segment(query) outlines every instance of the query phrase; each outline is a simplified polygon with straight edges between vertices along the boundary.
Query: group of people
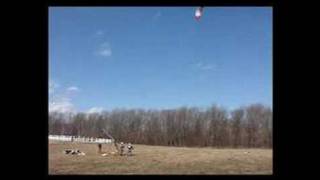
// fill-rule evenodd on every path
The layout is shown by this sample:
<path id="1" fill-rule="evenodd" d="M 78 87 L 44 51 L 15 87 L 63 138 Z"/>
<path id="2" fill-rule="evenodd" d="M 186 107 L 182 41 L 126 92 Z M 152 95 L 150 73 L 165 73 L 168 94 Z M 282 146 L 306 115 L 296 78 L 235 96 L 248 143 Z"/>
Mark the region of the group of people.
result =
<path id="1" fill-rule="evenodd" d="M 126 155 L 131 156 L 132 155 L 132 151 L 134 148 L 131 143 L 128 143 L 126 144 L 122 142 L 120 144 L 119 151 L 119 155 L 124 156 L 122 155 Z M 98 152 L 101 153 L 102 153 L 102 145 L 100 144 L 98 144 L 98 150 L 99 148 Z M 127 150 L 125 153 L 125 149 Z"/>
<path id="2" fill-rule="evenodd" d="M 85 153 L 80 151 L 81 150 L 75 149 L 65 149 L 64 152 L 65 154 L 76 155 L 85 155 Z"/>
<path id="3" fill-rule="evenodd" d="M 125 155 L 126 153 L 126 155 L 131 156 L 132 154 L 132 150 L 134 149 L 131 143 L 126 144 L 126 146 L 122 141 L 120 144 L 120 152 L 119 152 L 121 156 Z M 127 152 L 125 153 L 125 146 L 127 148 Z"/>

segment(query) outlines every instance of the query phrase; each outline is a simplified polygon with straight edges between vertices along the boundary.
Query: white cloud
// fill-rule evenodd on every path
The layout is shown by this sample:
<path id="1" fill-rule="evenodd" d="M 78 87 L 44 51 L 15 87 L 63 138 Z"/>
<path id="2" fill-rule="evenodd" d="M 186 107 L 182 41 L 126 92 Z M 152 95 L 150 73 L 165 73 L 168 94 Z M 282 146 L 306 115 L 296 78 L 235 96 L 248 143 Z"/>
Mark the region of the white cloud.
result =
<path id="1" fill-rule="evenodd" d="M 54 81 L 53 80 L 49 80 L 49 94 L 53 94 L 55 91 L 60 85 Z"/>
<path id="2" fill-rule="evenodd" d="M 67 90 L 68 91 L 79 91 L 79 88 L 75 86 L 70 86 L 72 87 L 68 87 Z"/>
<path id="3" fill-rule="evenodd" d="M 71 112 L 75 112 L 75 108 L 73 104 L 72 104 L 70 99 L 68 98 L 60 98 L 62 99 L 55 100 L 49 103 L 49 112 L 55 112 L 64 113 Z"/>
<path id="4" fill-rule="evenodd" d="M 97 52 L 97 54 L 104 57 L 108 57 L 112 55 L 112 51 L 109 43 L 103 43 L 99 48 Z"/>
<path id="5" fill-rule="evenodd" d="M 212 70 L 216 67 L 213 65 L 209 64 L 205 64 L 201 62 L 198 62 L 196 65 L 197 68 L 201 70 Z"/>
<path id="6" fill-rule="evenodd" d="M 159 10 L 153 17 L 153 19 L 154 21 L 158 19 L 162 16 L 162 14 Z"/>
<path id="7" fill-rule="evenodd" d="M 100 55 L 103 56 L 107 57 L 112 55 L 112 53 L 111 49 L 104 49 L 100 51 Z"/>
<path id="8" fill-rule="evenodd" d="M 49 80 L 49 112 L 58 112 L 63 113 L 72 112 L 70 113 L 76 112 L 76 109 L 72 102 L 71 96 L 74 94 L 73 92 L 79 91 L 79 88 L 75 86 L 71 86 L 67 88 L 63 91 L 57 91 L 56 89 L 61 86 L 56 82 L 51 80 Z"/>
<path id="9" fill-rule="evenodd" d="M 89 114 L 96 113 L 100 113 L 104 111 L 104 108 L 100 107 L 94 107 L 90 108 L 87 112 Z"/>
<path id="10" fill-rule="evenodd" d="M 104 31 L 100 30 L 99 30 L 94 34 L 97 36 L 103 36 L 104 35 Z"/>

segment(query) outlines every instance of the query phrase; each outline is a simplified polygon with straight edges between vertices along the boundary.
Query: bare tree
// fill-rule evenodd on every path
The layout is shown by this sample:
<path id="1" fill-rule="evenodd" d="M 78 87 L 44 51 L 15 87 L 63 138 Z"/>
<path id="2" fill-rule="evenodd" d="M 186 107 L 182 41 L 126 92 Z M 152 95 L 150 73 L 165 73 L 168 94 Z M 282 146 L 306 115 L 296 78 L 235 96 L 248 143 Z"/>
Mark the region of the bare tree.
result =
<path id="1" fill-rule="evenodd" d="M 132 110 L 118 109 L 108 112 L 92 114 L 78 113 L 73 115 L 50 112 L 49 117 L 49 134 L 68 134 L 72 135 L 96 137 L 101 136 L 101 129 L 104 129 L 111 134 L 117 141 L 121 141 L 144 144 L 155 145 L 180 146 L 202 146 L 225 147 L 272 147 L 272 109 L 257 103 L 249 106 L 236 109 L 229 114 L 224 108 L 214 105 L 209 108 L 205 109 L 183 107 L 175 109 L 155 110 L 131 109 Z"/>
<path id="2" fill-rule="evenodd" d="M 242 123 L 244 116 L 244 110 L 242 109 L 238 109 L 236 110 L 235 110 L 231 113 L 232 125 L 233 146 L 236 147 L 240 146 L 241 145 L 242 131 Z"/>

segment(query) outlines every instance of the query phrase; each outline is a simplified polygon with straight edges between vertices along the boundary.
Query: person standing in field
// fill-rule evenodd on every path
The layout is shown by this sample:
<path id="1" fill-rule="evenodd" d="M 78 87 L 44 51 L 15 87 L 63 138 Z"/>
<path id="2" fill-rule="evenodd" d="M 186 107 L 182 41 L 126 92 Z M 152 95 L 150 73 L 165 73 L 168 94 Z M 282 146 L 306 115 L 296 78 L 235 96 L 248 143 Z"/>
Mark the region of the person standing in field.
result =
<path id="1" fill-rule="evenodd" d="M 99 143 L 98 146 L 98 153 L 100 153 L 101 155 L 102 149 L 102 144 Z"/>
<path id="2" fill-rule="evenodd" d="M 125 146 L 123 142 L 121 142 L 120 145 L 120 155 L 122 156 L 124 154 L 124 150 Z"/>
<path id="3" fill-rule="evenodd" d="M 132 143 L 128 143 L 127 148 L 128 150 L 127 155 L 130 156 L 132 155 L 132 150 L 134 149 L 132 145 L 130 144 Z"/>

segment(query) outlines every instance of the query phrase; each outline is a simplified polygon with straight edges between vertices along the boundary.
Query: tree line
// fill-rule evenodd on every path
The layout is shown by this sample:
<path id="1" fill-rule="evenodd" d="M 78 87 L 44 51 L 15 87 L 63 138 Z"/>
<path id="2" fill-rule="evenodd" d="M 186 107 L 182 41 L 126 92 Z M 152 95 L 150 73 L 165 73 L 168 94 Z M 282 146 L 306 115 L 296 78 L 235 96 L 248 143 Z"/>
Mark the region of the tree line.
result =
<path id="1" fill-rule="evenodd" d="M 176 146 L 194 146 L 203 147 L 207 146 L 216 147 L 255 147 L 272 148 L 272 108 L 259 104 L 254 104 L 247 106 L 238 108 L 229 112 L 225 108 L 214 105 L 208 108 L 203 109 L 195 107 L 182 107 L 174 109 L 155 110 L 133 109 L 117 109 L 100 113 L 89 114 L 85 113 L 68 114 L 64 113 L 53 112 L 49 113 L 49 134 L 56 135 L 69 135 L 93 137 L 99 137 L 102 128 L 106 130 L 118 141 L 129 142 L 136 144 Z"/>

